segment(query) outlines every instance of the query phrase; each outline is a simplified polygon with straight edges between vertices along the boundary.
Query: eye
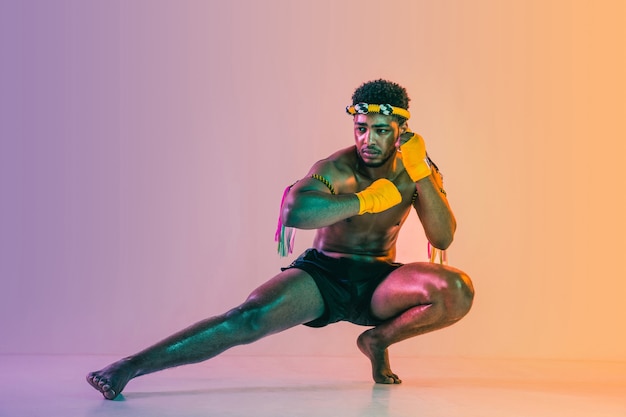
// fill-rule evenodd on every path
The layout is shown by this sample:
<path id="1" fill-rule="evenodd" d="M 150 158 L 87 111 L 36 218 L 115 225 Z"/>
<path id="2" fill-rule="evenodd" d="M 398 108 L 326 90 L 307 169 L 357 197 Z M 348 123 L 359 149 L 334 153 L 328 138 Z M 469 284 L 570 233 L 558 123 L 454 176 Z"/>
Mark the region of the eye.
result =
<path id="1" fill-rule="evenodd" d="M 382 134 L 386 134 L 390 131 L 387 129 L 378 129 L 377 132 L 382 135 Z"/>
<path id="2" fill-rule="evenodd" d="M 364 127 L 357 127 L 356 130 L 357 132 L 362 133 L 366 131 L 366 128 Z"/>

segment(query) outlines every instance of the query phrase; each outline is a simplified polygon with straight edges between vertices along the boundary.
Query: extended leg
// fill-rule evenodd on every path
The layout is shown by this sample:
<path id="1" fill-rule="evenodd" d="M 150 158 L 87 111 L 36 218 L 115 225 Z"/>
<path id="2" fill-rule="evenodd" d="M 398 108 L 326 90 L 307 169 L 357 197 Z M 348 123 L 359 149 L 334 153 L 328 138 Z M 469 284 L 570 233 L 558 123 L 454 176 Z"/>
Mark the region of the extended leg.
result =
<path id="1" fill-rule="evenodd" d="M 263 337 L 318 318 L 323 313 L 324 303 L 313 279 L 306 272 L 296 269 L 289 269 L 278 275 L 254 291 L 243 304 L 222 315 L 203 320 L 136 354 L 120 360 L 100 370 L 87 375 L 87 381 L 108 399 L 113 399 L 121 392 L 129 380 L 138 376 L 177 366 L 200 362 L 213 357 L 233 346 L 250 343 Z"/>
<path id="2" fill-rule="evenodd" d="M 459 270 L 441 265 L 426 263 L 406 264 L 392 273 L 379 286 L 373 294 L 371 306 L 374 316 L 387 321 L 361 334 L 357 342 L 360 349 L 371 361 L 374 380 L 380 383 L 399 383 L 402 381 L 390 369 L 387 349 L 390 345 L 411 337 L 449 326 L 462 318 L 469 310 L 472 303 L 474 291 L 469 277 Z"/>

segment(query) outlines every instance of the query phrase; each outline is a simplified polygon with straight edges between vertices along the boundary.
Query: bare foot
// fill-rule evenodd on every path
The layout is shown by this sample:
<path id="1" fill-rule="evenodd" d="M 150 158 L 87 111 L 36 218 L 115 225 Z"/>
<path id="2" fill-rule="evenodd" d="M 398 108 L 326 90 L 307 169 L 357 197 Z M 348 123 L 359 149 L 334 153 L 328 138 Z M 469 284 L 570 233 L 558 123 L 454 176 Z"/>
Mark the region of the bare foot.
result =
<path id="1" fill-rule="evenodd" d="M 136 372 L 129 359 L 125 358 L 106 367 L 99 371 L 89 373 L 86 378 L 88 383 L 97 390 L 107 399 L 112 400 L 118 396 L 124 388 L 130 379 L 136 376 Z"/>
<path id="2" fill-rule="evenodd" d="M 398 384 L 402 382 L 398 376 L 391 371 L 389 362 L 388 351 L 386 347 L 377 347 L 373 337 L 371 335 L 371 330 L 367 330 L 358 337 L 357 342 L 358 346 L 362 353 L 366 355 L 371 360 L 373 378 L 376 383 L 391 384 Z"/>

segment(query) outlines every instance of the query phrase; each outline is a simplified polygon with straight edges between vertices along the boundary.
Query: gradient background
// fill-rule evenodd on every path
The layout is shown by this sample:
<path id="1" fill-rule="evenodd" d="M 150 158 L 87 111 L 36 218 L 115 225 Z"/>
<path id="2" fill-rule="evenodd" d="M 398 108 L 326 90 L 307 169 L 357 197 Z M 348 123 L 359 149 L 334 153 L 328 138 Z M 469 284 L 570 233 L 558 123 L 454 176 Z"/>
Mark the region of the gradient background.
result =
<path id="1" fill-rule="evenodd" d="M 625 174 L 626 170 L 626 1 L 364 1 L 74 1 L 5 1 L 0 4 L 0 278 L 0 353 L 129 354 L 201 318 L 226 311 L 291 260 L 278 258 L 273 238 L 282 188 L 304 175 L 312 163 L 353 142 L 351 119 L 343 112 L 355 87 L 368 80 L 384 77 L 405 85 L 411 97 L 411 127 L 424 136 L 430 153 L 443 171 L 449 197 L 459 224 L 449 263 L 470 273 L 477 291 L 474 310 L 456 326 L 395 345 L 391 354 L 626 360 Z M 319 330 L 301 327 L 234 350 L 229 354 L 358 355 L 354 339 L 364 328 L 340 324 Z M 400 237 L 399 261 L 426 260 L 426 241 L 414 214 Z M 310 245 L 311 232 L 298 232 L 296 253 Z"/>

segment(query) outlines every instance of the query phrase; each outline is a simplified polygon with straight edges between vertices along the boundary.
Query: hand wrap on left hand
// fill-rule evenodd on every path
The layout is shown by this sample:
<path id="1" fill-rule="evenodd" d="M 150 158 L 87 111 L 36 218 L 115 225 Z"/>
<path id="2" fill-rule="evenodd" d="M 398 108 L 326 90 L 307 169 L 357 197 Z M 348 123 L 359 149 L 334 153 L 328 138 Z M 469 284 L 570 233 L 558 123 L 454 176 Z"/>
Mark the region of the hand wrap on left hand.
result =
<path id="1" fill-rule="evenodd" d="M 416 182 L 430 175 L 431 171 L 430 163 L 426 154 L 425 144 L 423 138 L 419 135 L 408 130 L 407 133 L 412 133 L 413 136 L 407 141 L 400 146 L 400 150 L 402 157 L 402 161 L 405 168 L 411 179 Z"/>

